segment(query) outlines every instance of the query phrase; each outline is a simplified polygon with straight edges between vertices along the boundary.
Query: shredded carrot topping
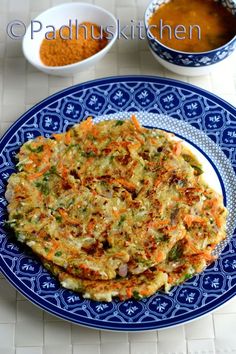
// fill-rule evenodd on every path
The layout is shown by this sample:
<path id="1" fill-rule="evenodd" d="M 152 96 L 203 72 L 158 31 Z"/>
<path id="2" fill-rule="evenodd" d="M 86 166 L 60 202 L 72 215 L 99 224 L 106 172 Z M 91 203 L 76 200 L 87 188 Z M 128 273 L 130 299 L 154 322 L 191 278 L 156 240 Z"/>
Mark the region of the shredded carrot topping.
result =
<path id="1" fill-rule="evenodd" d="M 127 297 L 130 298 L 132 297 L 132 288 L 127 288 L 126 291 Z"/>
<path id="2" fill-rule="evenodd" d="M 67 213 L 68 212 L 66 212 L 62 209 L 58 209 L 58 211 L 65 221 L 69 224 L 74 225 L 76 226 L 81 224 L 81 222 L 75 219 L 70 218 Z"/>
<path id="3" fill-rule="evenodd" d="M 198 223 L 203 224 L 205 223 L 205 221 L 202 217 L 190 215 L 186 215 L 184 218 L 184 221 L 187 225 L 189 228 L 194 222 Z"/>
<path id="4" fill-rule="evenodd" d="M 181 141 L 179 141 L 175 143 L 173 147 L 173 151 L 176 156 L 180 156 L 182 149 L 182 145 Z"/>
<path id="5" fill-rule="evenodd" d="M 135 115 L 132 115 L 131 120 L 133 123 L 135 127 L 138 131 L 142 131 L 142 128 Z"/>
<path id="6" fill-rule="evenodd" d="M 126 181 L 126 180 L 121 178 L 117 178 L 116 180 L 115 178 L 115 181 L 127 188 L 133 190 L 137 189 L 136 188 L 135 184 L 134 184 L 131 182 Z"/>
<path id="7" fill-rule="evenodd" d="M 71 134 L 70 129 L 65 135 L 65 144 L 68 145 L 71 143 Z"/>
<path id="8" fill-rule="evenodd" d="M 29 179 L 31 180 L 38 179 L 36 178 L 40 177 L 49 170 L 51 166 L 49 165 L 46 166 L 40 171 L 36 173 L 29 175 Z"/>
<path id="9" fill-rule="evenodd" d="M 88 118 L 80 123 L 80 129 L 85 132 L 86 132 L 90 131 L 93 126 L 93 122 L 92 117 L 88 117 Z"/>

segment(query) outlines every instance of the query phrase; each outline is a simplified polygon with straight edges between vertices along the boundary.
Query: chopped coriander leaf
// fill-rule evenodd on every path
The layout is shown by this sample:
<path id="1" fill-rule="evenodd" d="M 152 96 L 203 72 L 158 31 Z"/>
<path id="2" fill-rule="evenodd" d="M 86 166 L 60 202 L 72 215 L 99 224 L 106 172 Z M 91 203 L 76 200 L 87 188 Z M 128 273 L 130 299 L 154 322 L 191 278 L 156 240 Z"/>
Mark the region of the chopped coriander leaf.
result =
<path id="1" fill-rule="evenodd" d="M 90 152 L 83 152 L 80 154 L 84 157 L 94 157 L 97 155 L 92 151 L 88 151 Z"/>
<path id="2" fill-rule="evenodd" d="M 125 215 L 121 215 L 118 225 L 118 226 L 122 226 L 121 225 L 125 220 L 126 219 Z"/>
<path id="3" fill-rule="evenodd" d="M 115 126 L 120 126 L 124 124 L 124 121 L 120 120 L 116 120 L 118 121 L 115 123 Z"/>
<path id="4" fill-rule="evenodd" d="M 14 225 L 15 225 L 17 221 L 18 220 L 13 219 L 11 220 L 5 220 L 4 223 L 5 226 L 11 225 L 9 226 Z"/>
<path id="5" fill-rule="evenodd" d="M 44 179 L 44 181 L 48 181 L 50 176 L 53 175 L 57 176 L 61 178 L 62 177 L 58 174 L 56 166 L 52 166 L 49 171 L 47 171 L 44 175 L 43 181 Z"/>
<path id="6" fill-rule="evenodd" d="M 186 162 L 188 162 L 195 171 L 197 175 L 201 175 L 203 172 L 202 167 L 198 162 L 193 156 L 187 154 L 183 154 L 183 157 Z"/>
<path id="7" fill-rule="evenodd" d="M 13 219 L 18 220 L 16 219 L 20 219 L 24 216 L 22 214 L 18 213 L 17 213 L 13 215 Z"/>
<path id="8" fill-rule="evenodd" d="M 198 166 L 192 165 L 192 169 L 193 167 L 197 175 L 200 175 L 204 173 L 202 172 L 204 172 L 200 166 Z"/>
<path id="9" fill-rule="evenodd" d="M 186 280 L 190 279 L 193 275 L 194 274 L 190 274 L 188 273 L 184 275 L 184 280 Z"/>
<path id="10" fill-rule="evenodd" d="M 50 235 L 45 235 L 43 238 L 44 241 L 50 241 L 51 239 Z"/>
<path id="11" fill-rule="evenodd" d="M 138 291 L 134 290 L 133 293 L 133 297 L 135 300 L 139 300 L 143 298 L 142 297 L 139 293 Z"/>
<path id="12" fill-rule="evenodd" d="M 169 260 L 171 261 L 175 261 L 179 259 L 181 257 L 182 253 L 182 248 L 180 244 L 176 244 L 170 251 L 168 255 Z"/>
<path id="13" fill-rule="evenodd" d="M 153 265 L 153 261 L 147 259 L 143 259 L 141 258 L 138 260 L 140 264 L 141 263 L 144 267 L 148 267 L 148 268 L 152 266 Z"/>
<path id="14" fill-rule="evenodd" d="M 49 171 L 49 174 L 51 174 L 55 175 L 59 177 L 62 177 L 58 174 L 57 167 L 55 165 L 51 167 Z"/>
<path id="15" fill-rule="evenodd" d="M 20 232 L 15 231 L 15 235 L 17 240 L 20 242 L 24 242 L 25 241 L 25 237 L 24 234 L 23 234 Z"/>
<path id="16" fill-rule="evenodd" d="M 187 273 L 183 275 L 183 276 L 178 279 L 177 284 L 180 284 L 185 281 L 193 277 L 194 275 L 195 274 Z"/>
<path id="17" fill-rule="evenodd" d="M 56 174 L 57 173 L 57 169 L 56 166 L 52 166 L 50 169 L 50 172 Z"/>
<path id="18" fill-rule="evenodd" d="M 45 196 L 49 195 L 50 191 L 49 187 L 46 181 L 45 180 L 41 182 L 36 182 L 35 185 Z"/>
<path id="19" fill-rule="evenodd" d="M 87 136 L 87 140 L 88 139 L 92 141 L 94 141 L 94 136 L 92 134 L 88 134 Z"/>
<path id="20" fill-rule="evenodd" d="M 16 166 L 16 167 L 19 172 L 23 171 L 23 166 L 25 166 L 21 163 L 17 163 Z"/>
<path id="21" fill-rule="evenodd" d="M 191 163 L 194 164 L 196 163 L 196 159 L 192 156 L 187 154 L 184 154 L 182 155 L 185 161 L 191 164 Z"/>
<path id="22" fill-rule="evenodd" d="M 55 254 L 56 257 L 60 257 L 62 254 L 62 252 L 61 251 L 57 251 Z"/>
<path id="23" fill-rule="evenodd" d="M 43 151 L 44 150 L 44 146 L 42 145 L 39 146 L 35 148 L 33 148 L 29 145 L 26 145 L 27 149 L 32 152 L 39 153 Z"/>
<path id="24" fill-rule="evenodd" d="M 100 184 L 104 186 L 107 186 L 107 181 L 105 180 L 100 180 Z"/>
<path id="25" fill-rule="evenodd" d="M 168 235 L 160 234 L 159 234 L 155 236 L 155 240 L 158 242 L 165 242 L 169 240 L 169 239 Z"/>
<path id="26" fill-rule="evenodd" d="M 68 201 L 67 205 L 67 209 L 68 208 L 75 203 L 75 198 L 73 197 L 72 199 Z"/>

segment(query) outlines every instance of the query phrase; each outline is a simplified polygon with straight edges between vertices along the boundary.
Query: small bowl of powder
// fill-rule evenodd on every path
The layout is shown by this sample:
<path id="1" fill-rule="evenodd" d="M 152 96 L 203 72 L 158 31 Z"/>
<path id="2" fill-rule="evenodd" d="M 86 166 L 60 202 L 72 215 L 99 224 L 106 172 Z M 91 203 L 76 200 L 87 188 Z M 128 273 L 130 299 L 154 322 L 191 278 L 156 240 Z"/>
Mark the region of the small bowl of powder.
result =
<path id="1" fill-rule="evenodd" d="M 30 63 L 38 69 L 48 74 L 60 76 L 70 76 L 80 71 L 84 71 L 89 67 L 97 64 L 97 62 L 103 58 L 111 48 L 117 37 L 117 22 L 114 16 L 103 8 L 91 4 L 81 3 L 67 3 L 48 9 L 33 20 L 27 30 L 23 40 L 23 51 L 26 58 Z"/>

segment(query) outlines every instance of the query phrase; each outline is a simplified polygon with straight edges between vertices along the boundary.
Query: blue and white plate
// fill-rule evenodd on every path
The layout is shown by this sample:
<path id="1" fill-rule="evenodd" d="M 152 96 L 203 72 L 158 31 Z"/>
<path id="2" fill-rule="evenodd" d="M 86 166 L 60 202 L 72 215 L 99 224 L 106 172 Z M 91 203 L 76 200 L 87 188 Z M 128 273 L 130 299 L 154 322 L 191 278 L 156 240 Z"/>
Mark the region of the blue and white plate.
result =
<path id="1" fill-rule="evenodd" d="M 139 331 L 166 328 L 195 319 L 217 308 L 236 294 L 236 235 L 235 231 L 236 211 L 236 179 L 235 175 L 236 165 L 236 109 L 214 95 L 188 84 L 168 79 L 142 76 L 114 77 L 93 81 L 69 88 L 52 96 L 35 106 L 21 117 L 8 131 L 0 142 L 0 270 L 6 277 L 22 294 L 45 310 L 60 317 L 85 326 L 102 329 L 126 331 Z M 159 293 L 141 301 L 132 300 L 121 302 L 117 300 L 110 303 L 101 303 L 83 299 L 79 294 L 62 288 L 59 284 L 23 246 L 17 243 L 3 225 L 7 217 L 5 189 L 8 178 L 15 170 L 15 155 L 24 142 L 39 135 L 50 137 L 52 133 L 61 132 L 91 114 L 97 120 L 115 118 L 130 118 L 131 112 L 135 112 L 142 124 L 150 128 L 155 127 L 173 132 L 187 143 L 198 155 L 205 167 L 205 176 L 211 184 L 223 194 L 225 203 L 229 211 L 227 227 L 227 242 L 218 246 L 219 259 L 199 275 L 187 281 L 183 285 L 173 288 L 169 294 Z"/>

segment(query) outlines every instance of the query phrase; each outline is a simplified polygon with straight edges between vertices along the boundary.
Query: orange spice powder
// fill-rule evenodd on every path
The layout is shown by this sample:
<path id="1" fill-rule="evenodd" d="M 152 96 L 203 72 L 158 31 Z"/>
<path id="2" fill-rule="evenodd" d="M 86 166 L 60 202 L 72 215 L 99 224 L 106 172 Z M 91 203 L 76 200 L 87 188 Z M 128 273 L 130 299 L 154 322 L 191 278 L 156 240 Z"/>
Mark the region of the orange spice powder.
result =
<path id="1" fill-rule="evenodd" d="M 101 33 L 100 27 L 95 24 L 88 22 L 84 22 L 79 25 L 78 28 L 76 26 L 72 26 L 72 31 L 71 39 L 63 39 L 62 37 L 68 38 L 69 34 L 68 29 L 63 29 L 61 36 L 58 29 L 56 33 L 55 39 L 47 39 L 45 38 L 42 42 L 40 49 L 40 56 L 41 60 L 45 65 L 50 66 L 62 66 L 72 64 L 81 61 L 90 57 L 102 50 L 106 46 L 108 42 L 105 32 Z"/>

